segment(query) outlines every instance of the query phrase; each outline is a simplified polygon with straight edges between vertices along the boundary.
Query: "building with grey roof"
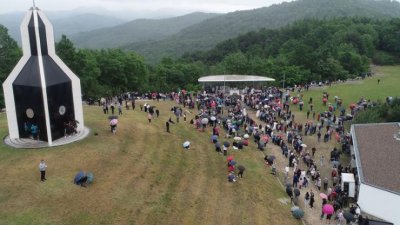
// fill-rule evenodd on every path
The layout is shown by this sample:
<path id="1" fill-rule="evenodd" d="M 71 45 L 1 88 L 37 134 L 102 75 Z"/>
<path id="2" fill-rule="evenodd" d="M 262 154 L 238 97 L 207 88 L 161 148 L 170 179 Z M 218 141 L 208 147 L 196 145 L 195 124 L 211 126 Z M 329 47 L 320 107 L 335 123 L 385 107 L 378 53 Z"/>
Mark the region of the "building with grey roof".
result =
<path id="1" fill-rule="evenodd" d="M 380 123 L 378 124 L 356 124 L 351 126 L 351 132 L 353 140 L 353 150 L 355 157 L 359 181 L 358 196 L 357 202 L 360 207 L 361 211 L 370 215 L 395 224 L 400 224 L 400 214 L 398 208 L 400 201 L 400 123 Z"/>

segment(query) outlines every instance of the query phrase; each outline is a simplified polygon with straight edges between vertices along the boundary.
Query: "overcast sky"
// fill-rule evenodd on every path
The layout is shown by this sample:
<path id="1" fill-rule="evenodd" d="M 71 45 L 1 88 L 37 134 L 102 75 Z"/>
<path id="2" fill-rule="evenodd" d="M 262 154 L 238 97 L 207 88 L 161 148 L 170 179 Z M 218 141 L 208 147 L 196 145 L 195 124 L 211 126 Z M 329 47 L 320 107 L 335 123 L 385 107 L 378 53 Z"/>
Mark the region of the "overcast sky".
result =
<path id="1" fill-rule="evenodd" d="M 112 10 L 147 10 L 170 9 L 190 11 L 217 12 L 230 12 L 238 10 L 242 10 L 258 8 L 271 5 L 272 4 L 283 2 L 283 0 L 143 0 L 68 0 L 35 0 L 37 6 L 43 10 L 69 10 L 82 7 L 100 7 Z M 25 11 L 33 4 L 31 0 L 0 0 L 0 13 L 3 13 L 15 11 Z"/>

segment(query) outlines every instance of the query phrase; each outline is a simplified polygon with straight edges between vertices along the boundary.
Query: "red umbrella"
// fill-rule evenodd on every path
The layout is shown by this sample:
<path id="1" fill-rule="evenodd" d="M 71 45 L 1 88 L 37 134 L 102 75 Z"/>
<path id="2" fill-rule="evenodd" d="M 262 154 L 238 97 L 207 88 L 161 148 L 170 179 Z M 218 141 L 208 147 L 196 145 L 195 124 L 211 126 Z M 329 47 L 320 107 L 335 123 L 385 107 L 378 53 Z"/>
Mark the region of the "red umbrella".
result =
<path id="1" fill-rule="evenodd" d="M 230 161 L 234 159 L 234 157 L 232 156 L 228 156 L 227 159 L 227 161 Z"/>
<path id="2" fill-rule="evenodd" d="M 324 205 L 322 210 L 324 214 L 330 215 L 334 213 L 334 207 L 330 204 L 326 204 Z"/>
<path id="3" fill-rule="evenodd" d="M 281 133 L 277 134 L 278 137 L 284 138 L 285 136 L 285 134 Z"/>
<path id="4" fill-rule="evenodd" d="M 264 142 L 268 142 L 269 138 L 267 135 L 263 135 L 262 138 L 262 139 Z"/>
<path id="5" fill-rule="evenodd" d="M 328 199 L 327 195 L 324 193 L 320 193 L 319 196 L 323 199 Z"/>

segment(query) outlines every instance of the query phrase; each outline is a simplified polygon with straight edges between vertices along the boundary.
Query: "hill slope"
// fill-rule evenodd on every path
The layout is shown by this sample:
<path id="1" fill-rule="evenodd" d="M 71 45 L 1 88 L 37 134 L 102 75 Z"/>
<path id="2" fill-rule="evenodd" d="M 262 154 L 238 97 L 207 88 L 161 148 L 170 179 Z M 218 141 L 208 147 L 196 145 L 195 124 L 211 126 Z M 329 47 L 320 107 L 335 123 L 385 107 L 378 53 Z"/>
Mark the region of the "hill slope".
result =
<path id="1" fill-rule="evenodd" d="M 207 19 L 217 16 L 219 14 L 207 13 L 201 13 L 197 12 L 177 17 L 165 19 L 139 19 L 114 27 L 95 30 L 74 35 L 71 36 L 71 40 L 79 47 L 90 48 L 110 48 L 117 47 L 131 43 L 136 42 L 152 40 L 154 41 L 163 39 L 182 30 L 182 29 L 201 22 Z"/>
<path id="2" fill-rule="evenodd" d="M 58 40 L 62 34 L 66 34 L 68 37 L 72 34 L 106 27 L 110 27 L 115 26 L 124 22 L 124 20 L 118 19 L 110 16 L 106 16 L 95 14 L 89 13 L 85 14 L 73 15 L 62 17 L 58 17 L 54 13 L 50 12 L 43 12 L 47 15 L 53 26 L 55 34 L 55 39 Z M 22 21 L 25 14 L 24 12 L 19 12 L 17 13 L 13 13 L 0 15 L 0 24 L 4 25 L 8 29 L 10 36 L 14 39 L 19 43 L 21 43 L 20 32 L 20 25 Z"/>
<path id="3" fill-rule="evenodd" d="M 186 52 L 194 52 L 200 50 L 206 50 L 211 48 L 221 41 L 252 31 L 262 28 L 272 29 L 284 26 L 298 20 L 309 18 L 316 18 L 320 19 L 337 17 L 360 16 L 380 19 L 385 18 L 400 17 L 400 3 L 388 1 L 360 0 L 300 0 L 296 1 L 253 10 L 241 11 L 230 13 L 209 19 L 185 29 L 178 33 L 160 41 L 150 41 L 130 44 L 123 46 L 124 49 L 131 50 L 143 55 L 150 62 L 156 62 L 164 56 L 168 56 L 172 57 L 179 56 Z"/>

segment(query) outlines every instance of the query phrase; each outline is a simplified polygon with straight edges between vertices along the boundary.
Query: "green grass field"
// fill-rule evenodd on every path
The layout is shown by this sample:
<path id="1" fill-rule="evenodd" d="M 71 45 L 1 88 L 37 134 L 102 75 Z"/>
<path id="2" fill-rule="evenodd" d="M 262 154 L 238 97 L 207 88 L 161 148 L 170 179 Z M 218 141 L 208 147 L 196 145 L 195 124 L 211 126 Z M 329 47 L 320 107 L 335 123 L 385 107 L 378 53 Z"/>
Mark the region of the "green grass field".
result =
<path id="1" fill-rule="evenodd" d="M 307 111 L 309 98 L 312 97 L 313 99 L 315 110 L 317 112 L 325 111 L 327 109 L 322 104 L 322 95 L 325 90 L 329 93 L 329 102 L 333 103 L 335 95 L 342 99 L 347 111 L 349 110 L 349 104 L 358 102 L 362 96 L 363 97 L 368 100 L 375 101 L 379 100 L 384 101 L 389 96 L 399 96 L 400 74 L 400 66 L 388 66 L 386 67 L 377 67 L 373 68 L 374 76 L 361 80 L 356 80 L 345 83 L 335 84 L 330 87 L 312 88 L 308 92 L 304 92 L 304 98 L 305 106 L 303 110 Z M 379 86 L 377 80 L 380 79 Z"/>
<path id="2" fill-rule="evenodd" d="M 84 106 L 85 125 L 92 130 L 92 134 L 83 141 L 64 146 L 44 149 L 28 150 L 14 149 L 2 144 L 0 148 L 0 224 L 14 225 L 34 224 L 215 224 L 302 224 L 290 215 L 290 205 L 281 204 L 278 200 L 287 196 L 275 177 L 271 176 L 264 166 L 262 154 L 253 145 L 241 152 L 231 151 L 238 163 L 246 166 L 244 178 L 235 183 L 227 183 L 227 171 L 225 158 L 215 152 L 210 140 L 210 130 L 203 133 L 197 131 L 188 122 L 171 125 L 171 134 L 165 133 L 165 121 L 172 115 L 169 110 L 173 102 L 148 102 L 160 109 L 161 117 L 153 120 L 152 124 L 148 124 L 145 112 L 125 110 L 115 135 L 110 134 L 107 117 L 98 106 Z M 400 82 L 400 67 L 382 67 L 376 69 L 378 76 L 364 80 L 354 84 L 342 84 L 325 89 L 333 96 L 337 95 L 341 97 L 346 105 L 362 96 L 373 99 L 384 99 L 387 95 L 397 95 Z M 72 183 L 74 175 L 81 169 L 93 172 L 95 176 L 95 182 L 87 188 L 78 187 Z M 41 159 L 46 160 L 48 167 L 46 183 L 40 182 L 38 166 Z M 5 114 L 0 114 L 0 136 L 7 136 L 7 124 Z M 312 95 L 316 103 L 324 89 L 316 89 L 305 93 L 305 99 Z M 183 150 L 182 144 L 186 140 L 192 141 L 191 150 Z M 296 118 L 304 119 L 304 115 L 297 112 Z M 375 84 L 379 75 L 381 85 Z M 322 110 L 321 106 L 315 104 L 317 108 Z M 190 114 L 188 121 L 195 115 Z"/>

